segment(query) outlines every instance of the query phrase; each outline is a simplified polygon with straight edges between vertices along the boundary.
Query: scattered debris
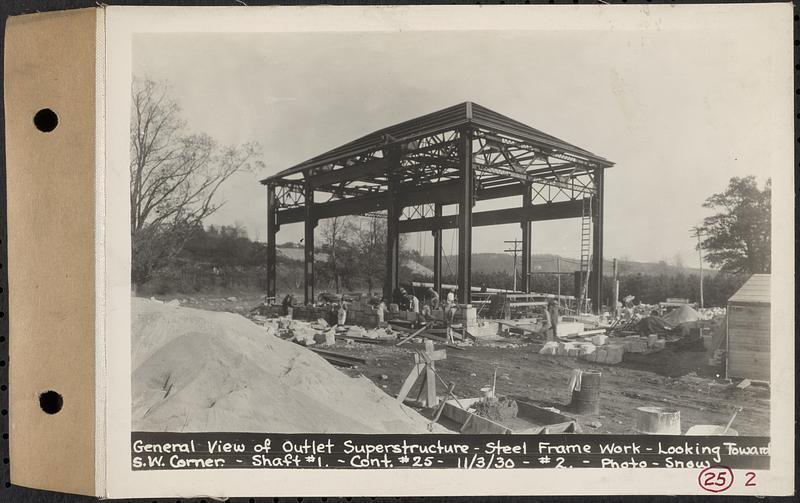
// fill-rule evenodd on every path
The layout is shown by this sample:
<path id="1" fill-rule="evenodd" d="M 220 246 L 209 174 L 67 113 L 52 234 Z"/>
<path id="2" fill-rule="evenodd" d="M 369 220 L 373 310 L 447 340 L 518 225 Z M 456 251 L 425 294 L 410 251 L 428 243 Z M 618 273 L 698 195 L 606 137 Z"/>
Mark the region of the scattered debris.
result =
<path id="1" fill-rule="evenodd" d="M 474 411 L 476 415 L 497 421 L 505 420 L 517 417 L 518 411 L 518 406 L 515 400 L 505 397 L 489 397 L 475 403 L 470 410 Z"/>

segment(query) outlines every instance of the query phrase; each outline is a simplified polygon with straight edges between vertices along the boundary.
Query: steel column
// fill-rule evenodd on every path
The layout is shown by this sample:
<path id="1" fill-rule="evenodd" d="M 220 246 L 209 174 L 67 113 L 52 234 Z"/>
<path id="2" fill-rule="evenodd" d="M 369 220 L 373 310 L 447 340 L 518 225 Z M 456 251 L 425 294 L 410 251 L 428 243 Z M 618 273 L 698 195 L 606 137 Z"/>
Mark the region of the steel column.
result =
<path id="1" fill-rule="evenodd" d="M 267 288 L 267 297 L 276 297 L 276 272 L 277 268 L 276 251 L 276 236 L 278 229 L 276 215 L 276 190 L 274 184 L 269 184 L 267 188 L 267 233 L 266 237 L 267 241 L 267 268 L 266 272 Z"/>
<path id="2" fill-rule="evenodd" d="M 310 184 L 306 183 L 304 196 L 305 200 L 304 243 L 304 298 L 305 304 L 313 304 L 314 300 L 314 287 L 315 283 L 314 266 L 314 255 L 315 249 L 314 232 L 317 225 L 317 220 L 313 210 L 314 206 L 314 191 Z"/>
<path id="3" fill-rule="evenodd" d="M 459 149 L 461 184 L 458 221 L 459 227 L 458 244 L 458 298 L 460 303 L 469 303 L 471 295 L 471 268 L 472 236 L 472 212 L 474 200 L 474 184 L 472 158 L 472 132 L 470 128 L 462 128 L 459 133 Z"/>
<path id="4" fill-rule="evenodd" d="M 434 240 L 433 247 L 433 276 L 434 290 L 441 296 L 442 272 L 442 236 L 443 232 L 441 228 L 437 228 L 432 231 Z M 434 206 L 434 217 L 441 219 L 443 207 L 441 203 L 436 203 Z"/>
<path id="5" fill-rule="evenodd" d="M 399 251 L 400 239 L 399 226 L 402 209 L 397 192 L 397 174 L 400 170 L 400 148 L 394 147 L 386 151 L 387 162 L 387 175 L 388 185 L 386 194 L 387 222 L 386 257 L 386 271 L 384 287 L 384 297 L 392 303 L 394 290 L 399 287 Z"/>
<path id="6" fill-rule="evenodd" d="M 522 235 L 522 264 L 521 268 L 522 276 L 522 284 L 521 288 L 524 293 L 530 293 L 531 288 L 530 285 L 531 260 L 532 248 L 532 222 L 526 217 L 521 221 Z M 530 184 L 525 184 L 525 189 L 522 198 L 523 198 L 522 205 L 527 214 L 532 205 L 532 197 Z"/>
<path id="7" fill-rule="evenodd" d="M 592 300 L 593 311 L 599 315 L 602 311 L 603 279 L 603 224 L 604 174 L 603 169 L 599 168 L 594 171 L 594 182 L 596 193 L 593 199 L 593 240 L 592 263 L 590 275 L 589 295 Z"/>

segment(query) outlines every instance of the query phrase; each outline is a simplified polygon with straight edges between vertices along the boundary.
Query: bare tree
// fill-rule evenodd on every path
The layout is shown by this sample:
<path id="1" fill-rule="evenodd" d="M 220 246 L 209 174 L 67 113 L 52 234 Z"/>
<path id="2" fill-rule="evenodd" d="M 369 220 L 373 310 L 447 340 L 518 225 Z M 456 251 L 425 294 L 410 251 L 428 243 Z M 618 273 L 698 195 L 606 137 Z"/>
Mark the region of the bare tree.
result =
<path id="1" fill-rule="evenodd" d="M 135 77 L 132 85 L 130 187 L 132 251 L 133 255 L 132 279 L 135 285 L 148 280 L 153 270 L 180 251 L 193 230 L 202 225 L 203 221 L 224 204 L 216 196 L 223 183 L 236 173 L 261 163 L 257 159 L 260 154 L 259 145 L 252 143 L 236 146 L 220 146 L 207 134 L 187 134 L 178 102 L 173 98 L 168 84 Z"/>
<path id="2" fill-rule="evenodd" d="M 373 218 L 366 218 L 358 232 L 358 243 L 362 256 L 361 271 L 367 285 L 368 291 L 371 295 L 375 286 L 382 285 L 385 274 L 386 221 L 385 219 L 372 217 Z"/>
<path id="3" fill-rule="evenodd" d="M 323 247 L 328 253 L 328 263 L 330 270 L 331 276 L 335 284 L 336 293 L 341 293 L 341 280 L 340 276 L 343 264 L 341 255 L 343 250 L 347 245 L 353 234 L 354 227 L 351 221 L 346 217 L 334 217 L 326 220 L 321 229 L 324 241 Z"/>

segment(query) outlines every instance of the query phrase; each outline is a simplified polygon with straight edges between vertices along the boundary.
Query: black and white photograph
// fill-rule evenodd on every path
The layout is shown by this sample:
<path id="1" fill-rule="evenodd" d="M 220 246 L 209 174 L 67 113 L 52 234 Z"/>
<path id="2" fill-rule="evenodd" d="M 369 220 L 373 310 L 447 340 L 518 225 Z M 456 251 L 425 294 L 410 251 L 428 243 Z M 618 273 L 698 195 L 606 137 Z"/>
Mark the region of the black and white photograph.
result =
<path id="1" fill-rule="evenodd" d="M 2 414 L 8 417 L 6 462 L 12 486 L 118 499 L 342 498 L 361 497 L 681 495 L 787 496 L 795 492 L 795 122 L 794 10 L 789 3 L 591 5 L 579 2 L 555 5 L 310 5 L 106 6 L 9 16 L 4 37 L 4 108 L 8 271 L 7 355 L 0 362 L 9 374 Z"/>
<path id="2" fill-rule="evenodd" d="M 785 112 L 774 98 L 773 54 L 758 51 L 738 30 L 646 30 L 461 30 L 280 33 L 143 33 L 131 37 L 130 173 L 132 430 L 138 432 L 265 432 L 269 433 L 462 434 L 770 436 L 771 362 L 774 341 L 793 334 L 770 334 L 772 175 L 785 169 L 771 123 Z"/>

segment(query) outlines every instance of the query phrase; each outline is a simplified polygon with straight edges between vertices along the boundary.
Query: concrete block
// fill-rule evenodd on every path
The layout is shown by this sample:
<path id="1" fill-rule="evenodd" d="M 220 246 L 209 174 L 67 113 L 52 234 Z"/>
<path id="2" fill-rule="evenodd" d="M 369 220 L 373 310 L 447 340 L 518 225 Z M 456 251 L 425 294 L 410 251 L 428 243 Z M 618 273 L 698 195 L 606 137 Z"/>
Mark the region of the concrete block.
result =
<path id="1" fill-rule="evenodd" d="M 319 333 L 312 329 L 305 327 L 295 327 L 293 330 L 293 335 L 292 340 L 306 346 L 314 345 L 316 342 L 316 337 Z"/>
<path id="2" fill-rule="evenodd" d="M 606 363 L 612 364 L 621 363 L 625 349 L 623 345 L 619 344 L 612 344 L 607 347 Z"/>
<path id="3" fill-rule="evenodd" d="M 557 334 L 558 336 L 563 337 L 570 335 L 576 334 L 584 331 L 584 324 L 577 322 L 559 322 L 556 328 Z"/>
<path id="4" fill-rule="evenodd" d="M 559 346 L 557 342 L 551 342 L 548 342 L 540 349 L 539 354 L 548 355 L 555 355 L 557 351 Z"/>
<path id="5" fill-rule="evenodd" d="M 350 326 L 347 330 L 346 335 L 350 337 L 365 337 L 366 333 L 366 332 L 363 327 L 357 326 Z"/>

